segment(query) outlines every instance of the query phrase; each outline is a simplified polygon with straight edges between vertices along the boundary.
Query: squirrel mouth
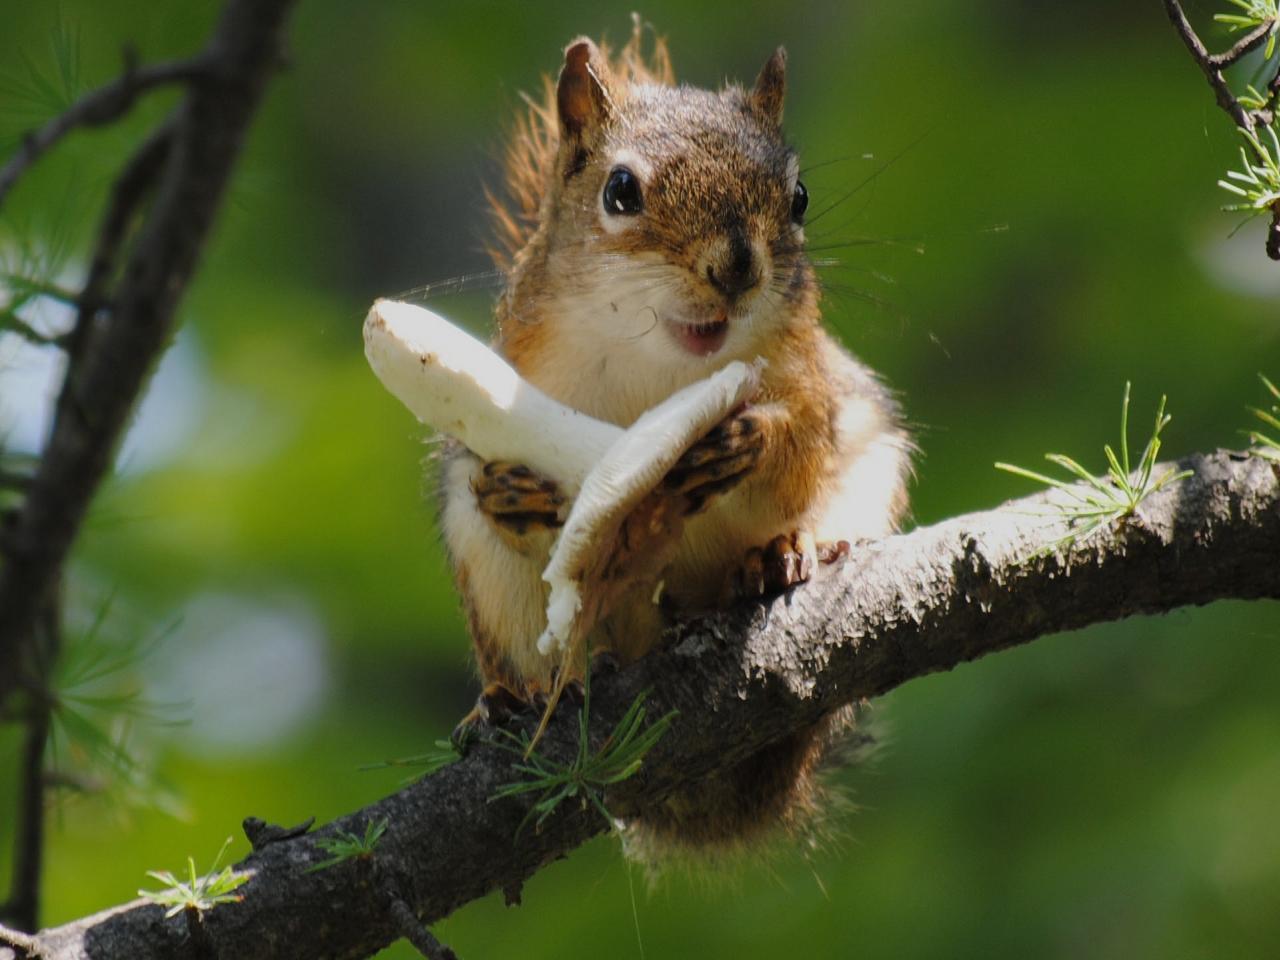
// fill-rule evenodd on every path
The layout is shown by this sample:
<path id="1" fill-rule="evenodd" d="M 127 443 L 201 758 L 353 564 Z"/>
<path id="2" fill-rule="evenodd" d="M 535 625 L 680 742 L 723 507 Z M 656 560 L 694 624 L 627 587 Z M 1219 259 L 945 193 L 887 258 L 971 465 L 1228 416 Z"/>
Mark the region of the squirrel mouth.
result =
<path id="1" fill-rule="evenodd" d="M 701 323 L 675 323 L 671 325 L 676 340 L 688 351 L 696 356 L 703 357 L 711 356 L 721 348 L 727 338 L 729 323 L 727 313 L 722 311 L 712 320 Z"/>

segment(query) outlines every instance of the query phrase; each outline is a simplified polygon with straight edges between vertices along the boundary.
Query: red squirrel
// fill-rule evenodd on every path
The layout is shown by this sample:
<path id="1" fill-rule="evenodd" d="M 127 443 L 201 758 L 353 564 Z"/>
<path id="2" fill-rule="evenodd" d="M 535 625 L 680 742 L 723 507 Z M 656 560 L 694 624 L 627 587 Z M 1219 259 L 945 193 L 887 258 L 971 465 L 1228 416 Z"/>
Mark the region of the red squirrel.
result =
<path id="1" fill-rule="evenodd" d="M 646 590 L 627 597 L 593 630 L 591 647 L 629 663 L 657 644 L 667 611 L 702 611 L 744 594 L 760 596 L 803 581 L 847 543 L 892 532 L 904 512 L 912 448 L 891 395 L 822 325 L 820 286 L 804 246 L 808 195 L 782 128 L 786 57 L 781 47 L 769 58 L 751 89 L 729 84 L 717 92 L 676 84 L 664 41 L 644 57 L 639 29 L 615 55 L 585 37 L 569 44 L 558 78 L 517 122 L 505 154 L 505 192 L 489 194 L 499 238 L 493 254 L 507 281 L 497 303 L 494 347 L 529 381 L 556 400 L 624 428 L 676 390 L 736 360 L 766 359 L 761 388 L 753 400 L 685 454 L 665 482 L 686 494 L 692 511 L 665 577 L 663 604 Z M 479 722 L 496 698 L 530 703 L 549 689 L 559 658 L 541 655 L 535 645 L 546 624 L 547 586 L 540 577 L 568 504 L 553 482 L 516 463 L 484 462 L 458 445 L 443 463 L 441 525 L 487 691 L 469 722 Z M 844 712 L 775 744 L 737 767 L 671 798 L 629 828 L 636 849 L 665 844 L 707 850 L 732 846 L 771 826 L 803 823 L 816 804 L 815 767 L 826 744 L 850 722 Z"/>

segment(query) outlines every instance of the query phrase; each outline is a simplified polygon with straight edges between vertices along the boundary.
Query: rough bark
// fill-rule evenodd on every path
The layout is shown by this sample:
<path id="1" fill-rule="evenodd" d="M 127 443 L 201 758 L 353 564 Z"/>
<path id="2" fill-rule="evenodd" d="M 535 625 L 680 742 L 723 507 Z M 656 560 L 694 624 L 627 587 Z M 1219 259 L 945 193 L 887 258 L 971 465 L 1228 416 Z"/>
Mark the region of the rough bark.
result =
<path id="1" fill-rule="evenodd" d="M 594 684 L 592 731 L 608 731 L 637 694 L 648 689 L 651 716 L 678 709 L 680 715 L 638 775 L 611 790 L 607 802 L 618 816 L 641 810 L 681 784 L 733 763 L 837 706 L 885 692 L 907 681 L 1049 634 L 1100 622 L 1231 598 L 1280 598 L 1280 468 L 1256 456 L 1222 452 L 1189 457 L 1176 464 L 1195 473 L 1146 500 L 1135 515 L 1057 552 L 1040 552 L 1064 534 L 1062 522 L 1045 517 L 1045 497 L 1039 495 L 855 548 L 852 561 L 788 595 L 673 626 L 662 651 Z M 239 865 L 252 873 L 243 902 L 211 909 L 202 924 L 217 956 L 244 958 L 351 958 L 367 956 L 403 934 L 406 908 L 427 924 L 498 888 L 516 900 L 524 879 L 608 827 L 597 812 L 567 803 L 539 830 L 516 831 L 529 806 L 525 800 L 488 801 L 500 785 L 515 779 L 510 754 L 482 745 L 454 765 L 315 832 L 264 845 Z M 159 907 L 138 900 L 39 934 L 27 947 L 46 958 L 174 958 L 196 956 L 181 916 L 166 922 Z M 315 873 L 306 868 L 325 857 L 313 840 L 342 828 L 360 834 L 366 821 L 385 817 L 389 827 L 372 860 L 352 860 Z M 571 754 L 577 732 L 573 711 L 561 709 L 550 728 L 541 752 L 564 760 Z"/>

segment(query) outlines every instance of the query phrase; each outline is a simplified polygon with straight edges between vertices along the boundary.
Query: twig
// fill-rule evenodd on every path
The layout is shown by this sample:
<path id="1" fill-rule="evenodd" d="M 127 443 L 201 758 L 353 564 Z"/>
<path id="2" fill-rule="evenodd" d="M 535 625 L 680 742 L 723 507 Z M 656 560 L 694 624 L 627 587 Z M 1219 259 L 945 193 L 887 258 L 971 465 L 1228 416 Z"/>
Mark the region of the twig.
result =
<path id="1" fill-rule="evenodd" d="M 68 362 L 68 381 L 72 378 L 83 353 L 85 339 L 91 329 L 94 316 L 107 305 L 107 289 L 115 271 L 122 244 L 135 213 L 154 188 L 170 151 L 174 135 L 173 122 L 166 122 L 149 137 L 130 159 L 114 184 L 107 211 L 102 223 L 83 290 L 77 299 L 79 307 L 75 326 L 67 336 Z M 59 415 L 65 392 L 59 399 Z"/>
<path id="2" fill-rule="evenodd" d="M 20 794 L 10 897 L 5 909 L 6 919 L 19 929 L 34 933 L 38 926 L 40 884 L 43 871 L 43 852 L 45 832 L 45 793 L 44 760 L 51 722 L 51 707 L 46 697 L 33 701 L 26 723 L 20 779 Z M 42 680 L 47 678 L 59 651 L 61 590 L 54 590 L 41 618 L 35 668 Z"/>
<path id="3" fill-rule="evenodd" d="M 22 951 L 19 960 L 34 955 L 36 950 L 36 941 L 34 937 L 28 936 L 18 931 L 0 925 L 0 946 L 11 948 L 18 951 Z M 4 958 L 4 953 L 0 950 L 0 958 Z"/>
<path id="4" fill-rule="evenodd" d="M 1233 94 L 1223 75 L 1222 70 L 1240 58 L 1248 50 L 1244 50 L 1232 59 L 1228 59 L 1236 48 L 1216 57 L 1209 52 L 1189 22 L 1178 0 L 1163 0 L 1167 15 L 1213 89 L 1219 106 L 1231 116 L 1236 126 L 1252 132 L 1254 128 L 1253 118 Z M 1252 42 L 1254 47 L 1263 41 L 1252 34 L 1245 38 L 1237 46 Z"/>
<path id="5" fill-rule="evenodd" d="M 306 834 L 314 824 L 315 816 L 310 817 L 295 825 L 288 827 L 268 822 L 260 818 L 249 816 L 242 821 L 242 829 L 254 850 L 258 850 L 272 843 L 276 843 Z"/>
<path id="6" fill-rule="evenodd" d="M 1044 516 L 1043 494 L 858 547 L 844 567 L 767 604 L 750 604 L 672 628 L 657 653 L 592 683 L 593 723 L 610 730 L 643 690 L 654 715 L 681 711 L 638 774 L 609 790 L 608 808 L 623 819 L 641 814 L 683 785 L 712 776 L 839 706 L 881 694 L 912 679 L 1052 634 L 1107 620 L 1226 598 L 1280 598 L 1280 468 L 1259 457 L 1219 451 L 1155 468 L 1194 469 L 1194 475 L 1145 499 L 1133 517 L 1057 555 L 1036 556 L 1040 546 L 1061 536 L 1062 522 Z M 212 910 L 204 917 L 223 955 L 243 960 L 368 956 L 404 934 L 391 920 L 380 884 L 356 882 L 343 870 L 309 872 L 316 837 L 359 831 L 369 822 L 385 819 L 398 827 L 379 844 L 377 858 L 417 924 L 431 924 L 494 890 L 513 891 L 526 878 L 608 828 L 596 811 L 565 803 L 537 830 L 515 835 L 533 800 L 527 797 L 490 802 L 498 787 L 512 778 L 509 753 L 479 746 L 466 757 L 376 803 L 302 837 L 269 844 L 237 866 L 254 872 L 253 889 L 234 910 Z M 84 958 L 91 943 L 95 960 L 174 958 L 179 926 L 158 923 L 155 908 L 135 903 L 40 933 L 45 960 Z M 570 762 L 578 747 L 577 717 L 562 710 L 553 719 L 540 752 L 553 761 Z"/>
<path id="7" fill-rule="evenodd" d="M 77 306 L 79 302 L 79 295 L 50 282 L 38 279 L 28 278 L 23 278 L 22 283 L 33 295 L 52 299 L 68 306 Z"/>
<path id="8" fill-rule="evenodd" d="M 1256 27 L 1248 34 L 1242 38 L 1228 50 L 1216 55 L 1208 55 L 1207 59 L 1210 64 L 1220 70 L 1231 67 L 1245 56 L 1265 43 L 1273 31 L 1274 25 L 1268 22 L 1264 22 Z"/>
<path id="9" fill-rule="evenodd" d="M 401 935 L 407 940 L 428 960 L 458 960 L 456 953 L 449 947 L 441 943 L 419 919 L 405 901 L 395 891 L 384 887 L 384 893 L 388 900 L 388 909 Z"/>
<path id="10" fill-rule="evenodd" d="M 43 762 L 49 730 L 48 710 L 38 709 L 29 721 L 23 747 L 20 781 L 20 799 L 10 898 L 5 909 L 5 918 L 19 929 L 34 933 L 38 925 L 40 878 L 43 872 L 44 804 Z"/>
<path id="11" fill-rule="evenodd" d="M 200 77 L 208 69 L 202 57 L 137 68 L 131 55 L 127 53 L 125 71 L 118 80 L 88 94 L 42 127 L 25 137 L 20 147 L 0 171 L 0 206 L 9 191 L 25 171 L 43 154 L 67 134 L 78 127 L 103 125 L 115 120 L 129 110 L 140 93 L 165 85 L 192 81 Z"/>
<path id="12" fill-rule="evenodd" d="M 1259 125 L 1269 125 L 1275 121 L 1275 106 L 1280 97 L 1280 66 L 1268 84 L 1269 97 L 1261 108 L 1249 109 L 1234 95 L 1223 74 L 1223 70 L 1236 64 L 1246 55 L 1268 41 L 1276 27 L 1274 22 L 1268 21 L 1260 24 L 1225 52 L 1216 55 L 1209 52 L 1188 20 L 1179 0 L 1163 0 L 1167 15 L 1214 92 L 1217 103 L 1232 119 L 1236 127 L 1252 136 Z M 1269 259 L 1280 261 L 1280 200 L 1272 208 L 1265 246 Z M 1249 148 L 1258 160 L 1266 161 L 1253 141 L 1248 140 Z"/>
<path id="13" fill-rule="evenodd" d="M 154 132 L 135 153 L 114 183 L 107 213 L 103 219 L 84 289 L 77 299 L 80 307 L 79 323 L 84 324 L 99 309 L 105 306 L 104 293 L 115 267 L 121 244 L 133 215 L 152 188 L 168 155 L 174 136 L 173 123 L 166 123 Z"/>
<path id="14" fill-rule="evenodd" d="M 0 309 L 0 331 L 6 331 L 14 333 L 29 343 L 38 346 L 58 346 L 62 341 L 60 337 L 43 334 L 21 318 L 11 309 Z"/>

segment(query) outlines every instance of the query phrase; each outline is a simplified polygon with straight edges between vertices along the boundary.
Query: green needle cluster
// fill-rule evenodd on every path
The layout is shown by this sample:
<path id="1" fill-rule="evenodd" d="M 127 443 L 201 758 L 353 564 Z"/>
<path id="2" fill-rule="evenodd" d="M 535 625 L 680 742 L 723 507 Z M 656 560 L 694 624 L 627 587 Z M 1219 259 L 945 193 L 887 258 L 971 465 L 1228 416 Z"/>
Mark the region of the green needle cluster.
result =
<path id="1" fill-rule="evenodd" d="M 1096 476 L 1075 460 L 1063 454 L 1046 453 L 1047 460 L 1067 471 L 1075 479 L 1065 480 L 999 461 L 996 468 L 1046 485 L 1061 491 L 1066 497 L 1053 505 L 1073 529 L 1055 545 L 1059 546 L 1085 539 L 1099 529 L 1133 513 L 1144 499 L 1171 484 L 1191 475 L 1191 471 L 1168 470 L 1158 478 L 1154 478 L 1154 470 L 1161 444 L 1160 435 L 1172 418 L 1165 414 L 1166 397 L 1162 396 L 1157 409 L 1153 431 L 1139 459 L 1136 470 L 1132 470 L 1127 435 L 1131 384 L 1126 382 L 1122 406 L 1119 457 L 1110 445 L 1103 446 L 1109 467 L 1104 474 Z"/>
<path id="2" fill-rule="evenodd" d="M 328 858 L 309 867 L 307 872 L 315 872 L 326 869 L 351 859 L 367 859 L 371 857 L 388 826 L 387 818 L 366 821 L 363 837 L 340 829 L 334 837 L 322 837 L 315 840 L 316 846 L 330 855 Z"/>
<path id="3" fill-rule="evenodd" d="M 235 872 L 229 865 L 218 872 L 218 865 L 231 842 L 229 836 L 219 852 L 209 873 L 198 877 L 192 856 L 188 858 L 188 878 L 184 881 L 177 879 L 170 871 L 148 871 L 147 875 L 163 883 L 166 888 L 160 891 L 138 890 L 140 896 L 158 905 L 168 907 L 166 919 L 186 910 L 204 912 L 220 904 L 242 901 L 243 896 L 232 893 L 249 879 L 249 874 Z"/>
<path id="4" fill-rule="evenodd" d="M 676 714 L 674 710 L 646 727 L 645 692 L 636 697 L 598 751 L 590 752 L 588 731 L 590 699 L 589 671 L 584 684 L 584 700 L 579 715 L 579 736 L 577 755 L 565 765 L 528 751 L 529 741 L 527 734 L 517 735 L 501 730 L 495 745 L 516 755 L 521 759 L 512 766 L 527 778 L 501 786 L 490 800 L 538 792 L 539 797 L 520 826 L 521 831 L 531 819 L 538 829 L 563 801 L 576 798 L 584 805 L 593 805 L 612 827 L 616 821 L 603 802 L 603 789 L 631 777 L 639 770 L 646 755 L 665 733 Z"/>
<path id="5" fill-rule="evenodd" d="M 1254 407 L 1250 408 L 1256 417 L 1270 428 L 1276 431 L 1274 435 L 1266 434 L 1258 430 L 1250 431 L 1249 436 L 1256 454 L 1280 464 L 1280 389 L 1263 375 L 1259 374 L 1260 379 L 1276 401 L 1269 409 Z"/>

